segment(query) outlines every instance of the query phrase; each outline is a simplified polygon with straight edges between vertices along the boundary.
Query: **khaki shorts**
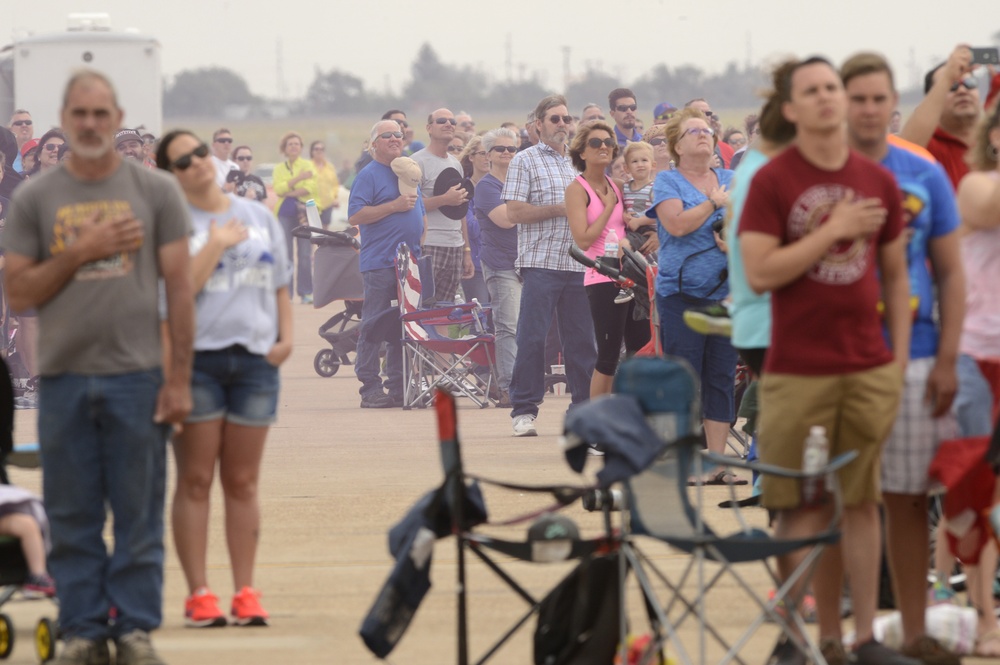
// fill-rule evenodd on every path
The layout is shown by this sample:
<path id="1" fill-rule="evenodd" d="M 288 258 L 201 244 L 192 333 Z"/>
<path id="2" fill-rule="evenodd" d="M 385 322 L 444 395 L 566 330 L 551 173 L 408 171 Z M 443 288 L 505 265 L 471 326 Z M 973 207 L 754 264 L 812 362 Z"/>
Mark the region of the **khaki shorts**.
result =
<path id="1" fill-rule="evenodd" d="M 812 426 L 825 426 L 830 445 L 830 459 L 851 450 L 858 451 L 859 457 L 837 473 L 845 505 L 853 506 L 880 501 L 881 495 L 879 484 L 881 448 L 894 425 L 903 384 L 902 368 L 894 362 L 874 369 L 841 375 L 813 376 L 765 373 L 760 383 L 761 410 L 758 445 L 761 462 L 792 469 L 802 469 L 804 443 Z M 762 479 L 762 502 L 767 508 L 781 510 L 798 508 L 800 501 L 800 481 L 764 475 Z"/>

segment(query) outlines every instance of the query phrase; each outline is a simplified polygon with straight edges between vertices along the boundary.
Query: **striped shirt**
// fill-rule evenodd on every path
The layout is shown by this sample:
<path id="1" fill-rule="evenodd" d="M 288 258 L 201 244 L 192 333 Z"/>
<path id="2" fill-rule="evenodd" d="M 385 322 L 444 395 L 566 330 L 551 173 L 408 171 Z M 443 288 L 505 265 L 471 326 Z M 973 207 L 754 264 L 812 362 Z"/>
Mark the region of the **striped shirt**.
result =
<path id="1" fill-rule="evenodd" d="M 568 155 L 564 156 L 546 144 L 541 142 L 516 154 L 510 164 L 502 195 L 503 200 L 525 202 L 535 206 L 564 205 L 566 188 L 577 175 Z M 515 268 L 537 268 L 578 272 L 583 272 L 585 268 L 570 257 L 567 251 L 574 242 L 566 216 L 559 216 L 535 223 L 518 224 L 518 255 Z"/>

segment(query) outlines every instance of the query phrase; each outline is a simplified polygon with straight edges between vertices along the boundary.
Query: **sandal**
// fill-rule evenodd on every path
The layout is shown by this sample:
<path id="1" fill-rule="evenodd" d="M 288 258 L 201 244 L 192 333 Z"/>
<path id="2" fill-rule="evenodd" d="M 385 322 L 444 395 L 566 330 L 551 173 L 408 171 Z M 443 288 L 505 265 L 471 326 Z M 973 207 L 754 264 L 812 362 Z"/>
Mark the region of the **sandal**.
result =
<path id="1" fill-rule="evenodd" d="M 974 656 L 982 658 L 996 658 L 1000 657 L 1000 627 L 993 629 L 981 636 L 977 637 L 975 647 Z M 993 648 L 983 648 L 988 645 Z"/>
<path id="2" fill-rule="evenodd" d="M 738 477 L 730 471 L 725 469 L 722 469 L 705 481 L 705 485 L 734 485 L 739 486 L 748 484 L 747 480 Z"/>

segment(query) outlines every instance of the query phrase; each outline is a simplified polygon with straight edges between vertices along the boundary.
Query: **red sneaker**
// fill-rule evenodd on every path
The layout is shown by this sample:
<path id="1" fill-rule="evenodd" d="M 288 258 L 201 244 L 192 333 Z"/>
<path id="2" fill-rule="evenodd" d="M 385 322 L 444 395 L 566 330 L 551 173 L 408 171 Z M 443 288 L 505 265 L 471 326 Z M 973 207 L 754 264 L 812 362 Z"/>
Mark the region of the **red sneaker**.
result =
<path id="1" fill-rule="evenodd" d="M 261 592 L 250 587 L 244 587 L 233 597 L 231 611 L 235 625 L 244 626 L 268 626 L 268 614 L 262 607 L 260 603 Z"/>
<path id="2" fill-rule="evenodd" d="M 206 587 L 201 587 L 185 600 L 185 625 L 189 627 L 201 628 L 212 627 L 219 627 L 227 625 L 227 621 L 224 615 L 218 607 L 218 598 Z"/>
<path id="3" fill-rule="evenodd" d="M 39 575 L 29 574 L 27 578 L 21 587 L 22 594 L 25 598 L 34 599 L 47 597 L 52 599 L 56 594 L 55 581 L 47 574 L 43 574 Z"/>

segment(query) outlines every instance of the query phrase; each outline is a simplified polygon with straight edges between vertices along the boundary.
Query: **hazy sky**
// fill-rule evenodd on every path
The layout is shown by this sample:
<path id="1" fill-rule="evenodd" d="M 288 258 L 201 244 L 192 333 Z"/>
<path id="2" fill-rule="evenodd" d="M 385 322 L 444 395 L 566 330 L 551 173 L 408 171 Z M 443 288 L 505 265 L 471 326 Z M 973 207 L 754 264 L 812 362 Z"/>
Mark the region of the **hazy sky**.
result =
<path id="1" fill-rule="evenodd" d="M 278 0 L 75 0 L 0 0 L 0 46 L 11 42 L 13 36 L 65 30 L 68 12 L 108 12 L 115 29 L 134 28 L 161 41 L 163 73 L 168 76 L 190 67 L 223 66 L 242 74 L 254 93 L 278 97 L 280 80 L 289 96 L 303 95 L 318 69 L 341 68 L 362 78 L 369 89 L 398 91 L 409 78 L 409 66 L 423 41 L 429 41 L 444 62 L 479 67 L 497 79 L 506 79 L 508 38 L 514 79 L 522 69 L 546 71 L 546 86 L 562 91 L 564 80 L 564 47 L 569 47 L 570 74 L 583 72 L 589 63 L 629 82 L 659 62 L 674 66 L 689 62 L 709 71 L 721 70 L 729 61 L 761 63 L 776 55 L 821 53 L 837 61 L 858 50 L 880 50 L 893 62 L 900 84 L 906 87 L 936 59 L 946 56 L 958 41 L 987 46 L 1000 26 L 997 0 L 961 0 L 954 2 L 907 0 L 717 0 L 708 3 L 667 0 L 633 0 L 624 2 L 508 0 L 501 2 L 414 2 L 410 0 L 296 0 L 285 2 Z"/>

